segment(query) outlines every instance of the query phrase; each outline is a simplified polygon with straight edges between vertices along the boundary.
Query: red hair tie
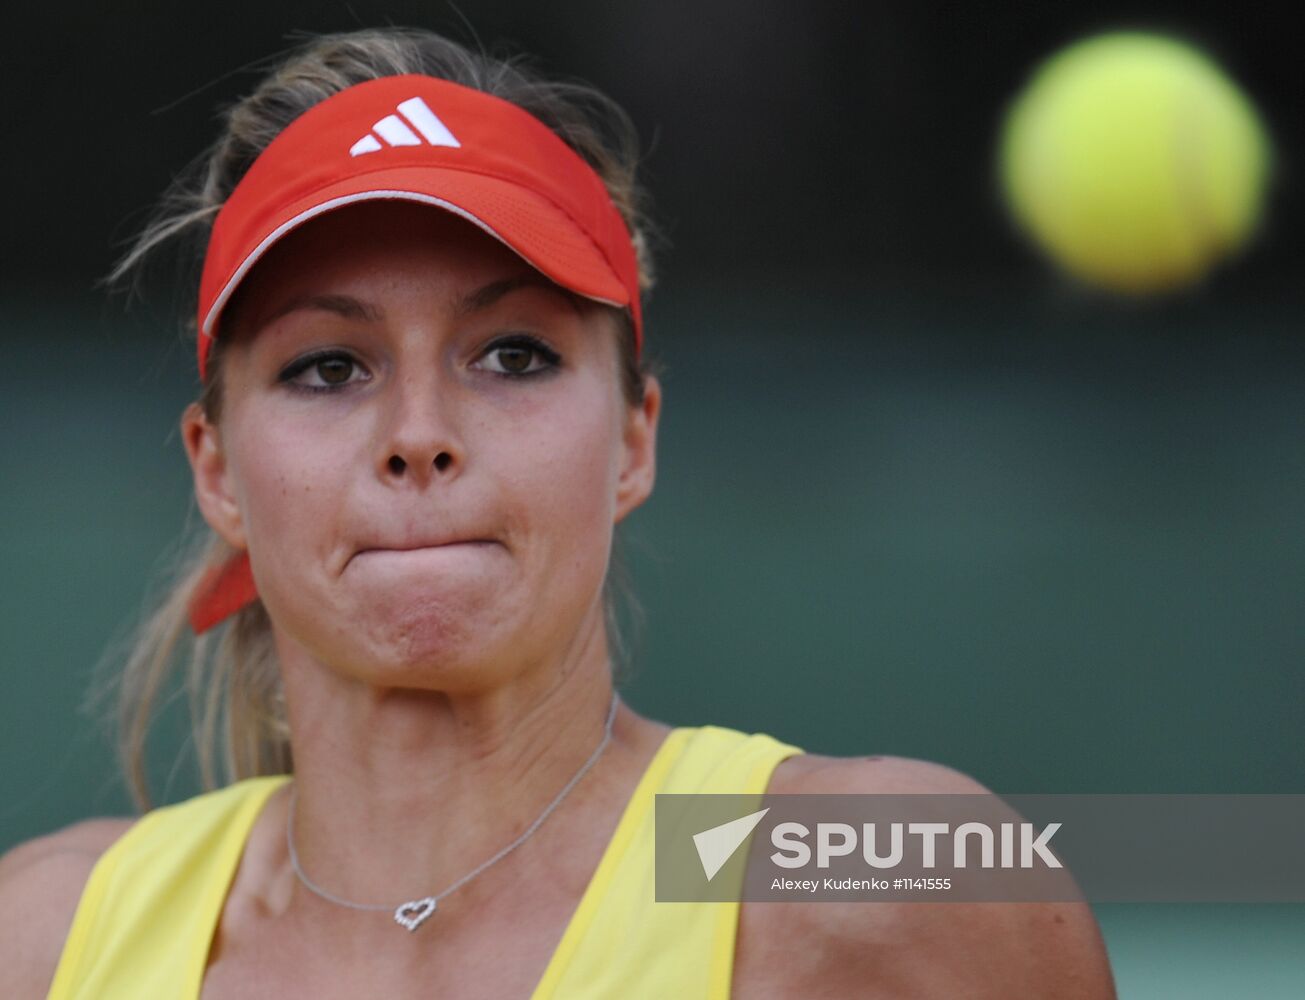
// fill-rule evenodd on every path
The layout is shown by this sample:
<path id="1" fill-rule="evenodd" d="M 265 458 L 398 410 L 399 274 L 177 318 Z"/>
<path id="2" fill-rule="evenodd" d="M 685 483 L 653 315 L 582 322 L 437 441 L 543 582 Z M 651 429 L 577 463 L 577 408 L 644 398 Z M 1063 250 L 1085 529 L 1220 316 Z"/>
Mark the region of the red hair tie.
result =
<path id="1" fill-rule="evenodd" d="M 202 633 L 258 598 L 247 553 L 241 552 L 224 563 L 209 570 L 195 589 L 188 606 L 190 624 L 196 634 Z"/>

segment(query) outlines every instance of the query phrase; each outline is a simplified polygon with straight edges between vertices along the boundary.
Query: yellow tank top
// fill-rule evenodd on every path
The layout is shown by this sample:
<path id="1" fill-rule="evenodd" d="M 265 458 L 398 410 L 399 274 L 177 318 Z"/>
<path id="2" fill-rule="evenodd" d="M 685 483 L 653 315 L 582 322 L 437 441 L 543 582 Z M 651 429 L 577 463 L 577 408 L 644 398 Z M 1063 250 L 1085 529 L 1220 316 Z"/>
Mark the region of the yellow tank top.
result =
<path id="1" fill-rule="evenodd" d="M 727 1000 L 730 992 L 739 903 L 656 903 L 654 899 L 654 795 L 661 793 L 764 793 L 776 764 L 802 751 L 764 734 L 749 735 L 719 726 L 672 729 L 646 768 L 545 971 L 530 1000 L 662 1000 L 667 997 Z M 100 858 L 84 888 L 47 1000 L 198 1000 L 211 943 L 250 830 L 267 799 L 289 776 L 257 777 L 148 813 Z"/>

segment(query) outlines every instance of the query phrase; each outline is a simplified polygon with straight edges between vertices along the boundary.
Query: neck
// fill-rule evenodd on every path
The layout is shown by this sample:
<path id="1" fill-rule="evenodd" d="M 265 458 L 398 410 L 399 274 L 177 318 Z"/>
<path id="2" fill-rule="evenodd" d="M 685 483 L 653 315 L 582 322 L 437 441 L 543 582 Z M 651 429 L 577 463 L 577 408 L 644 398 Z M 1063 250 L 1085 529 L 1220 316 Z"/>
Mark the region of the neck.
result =
<path id="1" fill-rule="evenodd" d="M 337 896 L 362 904 L 390 904 L 441 892 L 521 835 L 548 806 L 600 745 L 613 693 L 601 626 L 568 662 L 545 664 L 491 690 L 471 694 L 381 687 L 340 675 L 297 650 L 279 647 L 295 760 L 295 845 L 304 871 L 318 885 Z M 606 751 L 549 816 L 549 822 L 569 812 L 582 814 L 636 740 L 634 715 L 621 708 Z M 294 880 L 287 853 L 281 880 Z"/>

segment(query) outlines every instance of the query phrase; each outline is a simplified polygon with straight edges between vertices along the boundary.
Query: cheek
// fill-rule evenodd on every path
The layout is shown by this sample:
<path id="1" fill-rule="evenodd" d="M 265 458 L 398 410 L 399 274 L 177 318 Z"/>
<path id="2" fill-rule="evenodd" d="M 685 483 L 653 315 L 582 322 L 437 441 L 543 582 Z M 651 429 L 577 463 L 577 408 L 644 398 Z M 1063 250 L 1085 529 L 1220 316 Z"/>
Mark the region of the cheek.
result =
<path id="1" fill-rule="evenodd" d="M 270 564 L 270 558 L 257 558 L 294 549 L 301 554 L 323 548 L 329 539 L 323 530 L 333 524 L 332 511 L 342 485 L 341 474 L 348 460 L 341 454 L 346 442 L 340 437 L 323 435 L 280 413 L 262 420 L 256 408 L 250 408 L 235 420 L 229 445 L 234 482 L 253 559 Z"/>
<path id="2" fill-rule="evenodd" d="M 530 430 L 514 436 L 511 445 L 500 448 L 502 475 L 509 481 L 518 511 L 529 521 L 530 534 L 549 543 L 539 546 L 538 556 L 547 563 L 546 570 L 555 573 L 572 570 L 590 573 L 604 571 L 615 513 L 616 449 L 618 441 L 604 407 L 574 405 L 545 414 L 529 424 Z"/>

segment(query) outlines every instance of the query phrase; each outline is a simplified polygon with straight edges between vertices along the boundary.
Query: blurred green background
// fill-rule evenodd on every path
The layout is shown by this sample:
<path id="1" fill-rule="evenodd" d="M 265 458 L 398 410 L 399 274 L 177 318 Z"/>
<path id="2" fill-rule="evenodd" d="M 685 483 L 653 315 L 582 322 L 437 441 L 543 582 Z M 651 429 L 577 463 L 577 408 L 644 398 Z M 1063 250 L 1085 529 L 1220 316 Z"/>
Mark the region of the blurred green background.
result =
<path id="1" fill-rule="evenodd" d="M 831 4 L 699 4 L 693 19 L 635 4 L 576 3 L 564 17 L 516 3 L 466 3 L 459 6 L 487 42 L 503 38 L 605 88 L 629 107 L 651 148 L 648 175 L 672 244 L 649 313 L 649 346 L 666 368 L 658 489 L 623 529 L 622 547 L 647 617 L 625 692 L 636 709 L 665 721 L 765 731 L 818 753 L 903 755 L 945 762 L 1000 792 L 1305 792 L 1305 338 L 1302 329 L 1298 66 L 1276 25 L 1249 12 L 1157 5 L 1066 5 L 1053 11 L 895 4 L 848 14 Z M 222 74 L 280 47 L 288 28 L 337 29 L 393 21 L 461 31 L 449 7 L 291 4 L 230 18 L 147 3 L 130 23 L 95 8 L 24 13 L 33 23 L 8 38 L 12 136 L 27 136 L 26 157 L 7 158 L 9 258 L 0 285 L 0 322 L 13 374 L 0 396 L 5 687 L 0 707 L 0 848 L 80 818 L 129 811 L 104 733 L 81 709 L 93 665 L 139 611 L 155 572 L 195 513 L 175 421 L 196 390 L 192 345 L 181 339 L 166 292 L 129 311 L 91 286 L 167 179 L 212 137 L 212 107 L 249 87 L 252 76 Z M 1007 228 L 991 191 L 990 146 L 1001 110 L 1033 62 L 1079 33 L 1129 23 L 1173 28 L 1212 46 L 1268 114 L 1283 161 L 1267 231 L 1251 252 L 1190 294 L 1126 305 L 1062 283 Z M 1097 906 L 1123 997 L 1305 996 L 1305 906 L 1102 906 Z M 164 717 L 152 757 L 156 794 L 175 801 L 198 789 L 176 705 Z M 132 47 L 154 54 L 138 67 L 123 56 Z"/>

